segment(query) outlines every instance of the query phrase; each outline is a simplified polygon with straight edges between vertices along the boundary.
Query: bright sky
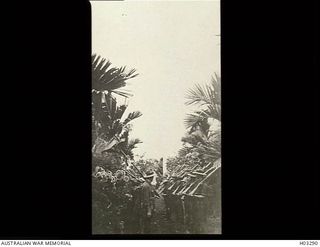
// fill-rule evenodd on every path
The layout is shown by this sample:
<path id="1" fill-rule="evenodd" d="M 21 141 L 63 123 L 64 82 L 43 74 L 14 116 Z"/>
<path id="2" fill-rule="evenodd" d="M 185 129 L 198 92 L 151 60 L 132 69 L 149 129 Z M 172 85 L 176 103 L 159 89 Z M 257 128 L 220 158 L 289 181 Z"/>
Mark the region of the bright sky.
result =
<path id="1" fill-rule="evenodd" d="M 186 91 L 197 83 L 203 84 L 208 83 L 214 72 L 220 74 L 220 35 L 220 12 L 220 3 L 215 1 L 105 1 L 93 1 L 92 6 L 92 52 L 110 60 L 114 66 L 125 66 L 137 69 L 139 76 L 129 81 L 131 85 L 127 87 L 134 95 L 129 101 L 129 105 L 125 117 L 130 111 L 138 110 L 142 112 L 143 116 L 133 121 L 133 130 L 129 137 L 139 138 L 144 142 L 135 150 L 135 154 L 145 154 L 145 158 L 161 158 L 175 155 L 181 146 L 181 138 L 186 132 L 183 121 L 186 114 L 192 110 L 190 106 L 184 106 Z"/>

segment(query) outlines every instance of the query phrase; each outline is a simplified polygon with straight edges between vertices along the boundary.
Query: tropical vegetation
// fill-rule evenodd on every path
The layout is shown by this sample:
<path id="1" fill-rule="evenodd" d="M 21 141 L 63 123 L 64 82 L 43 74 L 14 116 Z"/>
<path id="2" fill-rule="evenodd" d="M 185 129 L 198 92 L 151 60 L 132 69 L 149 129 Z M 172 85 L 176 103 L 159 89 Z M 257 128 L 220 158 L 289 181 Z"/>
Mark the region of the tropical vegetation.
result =
<path id="1" fill-rule="evenodd" d="M 151 171 L 157 176 L 153 182 L 156 187 L 158 196 L 163 197 L 169 196 L 170 202 L 174 202 L 172 210 L 174 220 L 181 223 L 181 233 L 209 233 L 199 222 L 206 222 L 211 216 L 218 220 L 221 214 L 220 208 L 221 202 L 219 193 L 221 189 L 220 171 L 221 163 L 221 79 L 216 73 L 207 85 L 203 86 L 197 84 L 186 93 L 186 106 L 196 106 L 197 109 L 187 114 L 184 121 L 186 130 L 185 136 L 181 138 L 182 146 L 176 156 L 168 158 L 164 165 L 163 159 L 146 159 L 142 156 L 135 155 L 134 150 L 142 141 L 137 138 L 130 138 L 134 120 L 142 116 L 140 111 L 127 112 L 128 104 L 127 98 L 134 96 L 126 88 L 128 81 L 139 76 L 135 69 L 128 70 L 126 66 L 118 67 L 112 66 L 111 62 L 97 55 L 92 55 L 92 197 L 93 232 L 98 234 L 117 233 L 134 233 L 135 231 L 130 223 L 133 218 L 131 210 L 133 205 L 137 186 L 141 183 L 144 175 Z M 163 174 L 165 165 L 168 172 Z"/>

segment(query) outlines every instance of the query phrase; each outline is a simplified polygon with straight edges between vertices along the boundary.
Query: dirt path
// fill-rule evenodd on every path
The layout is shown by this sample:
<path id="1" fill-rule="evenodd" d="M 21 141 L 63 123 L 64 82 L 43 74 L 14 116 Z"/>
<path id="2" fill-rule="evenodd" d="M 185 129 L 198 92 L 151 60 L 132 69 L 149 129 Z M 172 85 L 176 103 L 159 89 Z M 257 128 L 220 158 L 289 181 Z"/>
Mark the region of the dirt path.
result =
<path id="1" fill-rule="evenodd" d="M 181 225 L 173 219 L 167 219 L 166 214 L 165 204 L 163 198 L 157 198 L 155 202 L 155 213 L 152 224 L 152 233 L 157 234 L 184 234 L 183 226 Z"/>
<path id="2" fill-rule="evenodd" d="M 166 217 L 165 205 L 164 200 L 163 198 L 157 198 L 155 202 L 155 213 L 152 224 L 152 233 L 155 234 L 171 234 L 175 232 L 172 232 L 173 228 L 173 222 L 170 222 Z"/>

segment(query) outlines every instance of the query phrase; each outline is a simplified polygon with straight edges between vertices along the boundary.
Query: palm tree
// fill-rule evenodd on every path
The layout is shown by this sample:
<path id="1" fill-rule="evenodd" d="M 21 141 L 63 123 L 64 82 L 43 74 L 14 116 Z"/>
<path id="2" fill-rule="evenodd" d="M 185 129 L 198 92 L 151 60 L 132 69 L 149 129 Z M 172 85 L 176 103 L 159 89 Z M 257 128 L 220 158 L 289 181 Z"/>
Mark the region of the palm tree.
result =
<path id="1" fill-rule="evenodd" d="M 109 100 L 113 98 L 113 94 L 119 95 L 126 98 L 132 96 L 127 90 L 123 89 L 127 84 L 127 80 L 131 79 L 137 76 L 136 70 L 132 68 L 129 72 L 125 72 L 127 66 L 119 67 L 121 68 L 113 67 L 111 69 L 111 62 L 94 54 L 92 57 L 92 109 L 94 117 L 98 117 L 95 115 L 101 110 L 103 102 Z"/>
<path id="2" fill-rule="evenodd" d="M 186 136 L 182 138 L 183 147 L 179 152 L 180 155 L 185 155 L 189 153 L 195 152 L 200 154 L 199 158 L 207 163 L 220 157 L 221 155 L 221 131 L 220 127 L 213 128 L 209 122 L 210 119 L 214 119 L 220 123 L 221 119 L 221 79 L 216 73 L 214 78 L 212 76 L 210 84 L 203 87 L 198 84 L 192 89 L 189 90 L 187 94 L 187 100 L 186 105 L 190 105 L 195 104 L 199 106 L 200 110 L 194 112 L 186 115 L 185 124 L 189 132 Z"/>
<path id="3" fill-rule="evenodd" d="M 192 132 L 194 130 L 199 126 L 203 125 L 204 122 L 208 122 L 208 119 L 211 118 L 221 121 L 221 79 L 216 73 L 215 76 L 211 78 L 211 83 L 203 87 L 198 84 L 196 84 L 194 88 L 189 90 L 186 97 L 187 99 L 186 105 L 191 105 L 195 104 L 202 108 L 201 110 L 187 115 L 185 119 L 185 124 L 187 128 Z"/>
<path id="4" fill-rule="evenodd" d="M 111 68 L 111 62 L 94 54 L 92 57 L 92 145 L 95 151 L 100 150 L 110 150 L 115 144 L 122 143 L 122 146 L 126 147 L 124 144 L 128 145 L 128 135 L 131 125 L 129 124 L 132 120 L 141 116 L 142 114 L 138 111 L 130 113 L 124 121 L 121 120 L 128 105 L 123 105 L 117 106 L 117 101 L 113 94 L 115 94 L 126 98 L 132 95 L 129 92 L 123 89 L 127 84 L 127 80 L 134 78 L 138 75 L 135 69 L 130 70 L 129 72 L 125 72 L 126 68 L 125 66 L 120 68 L 114 67 Z M 130 150 L 131 146 L 125 149 Z"/>
<path id="5" fill-rule="evenodd" d="M 122 105 L 118 106 L 116 100 L 111 97 L 107 101 L 102 103 L 102 110 L 97 113 L 93 120 L 94 127 L 95 133 L 95 140 L 93 149 L 95 153 L 96 152 L 100 153 L 104 151 L 111 150 L 115 146 L 120 143 L 124 143 L 125 145 L 122 144 L 123 148 L 128 151 L 133 149 L 135 145 L 139 143 L 138 141 L 129 144 L 129 133 L 131 130 L 131 121 L 143 115 L 140 111 L 136 111 L 129 113 L 127 117 L 122 121 L 127 105 Z"/>
<path id="6" fill-rule="evenodd" d="M 191 133 L 189 133 L 181 139 L 183 143 L 183 147 L 179 150 L 179 154 L 181 157 L 185 157 L 189 154 L 194 154 L 194 153 L 198 154 L 198 158 L 204 162 L 203 164 L 206 164 L 214 160 L 215 160 L 221 156 L 221 133 L 220 129 L 216 129 L 213 133 L 208 130 L 206 132 L 200 129 L 198 129 Z"/>

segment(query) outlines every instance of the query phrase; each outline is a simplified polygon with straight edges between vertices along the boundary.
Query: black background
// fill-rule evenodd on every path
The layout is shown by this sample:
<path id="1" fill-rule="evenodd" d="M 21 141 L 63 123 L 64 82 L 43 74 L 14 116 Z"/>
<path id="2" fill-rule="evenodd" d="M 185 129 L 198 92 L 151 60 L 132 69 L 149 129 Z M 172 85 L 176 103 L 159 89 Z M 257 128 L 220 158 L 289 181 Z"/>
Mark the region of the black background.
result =
<path id="1" fill-rule="evenodd" d="M 8 30 L 8 34 L 2 35 L 4 41 L 9 40 L 9 44 L 2 46 L 3 54 L 8 52 L 8 58 L 3 59 L 2 72 L 7 75 L 1 78 L 2 119 L 1 138 L 3 144 L 1 150 L 1 198 L 0 239 L 103 239 L 112 238 L 147 239 L 184 239 L 319 239 L 319 233 L 317 229 L 319 200 L 319 160 L 316 147 L 319 138 L 318 89 L 317 82 L 319 61 L 316 19 L 317 10 L 316 1 L 282 2 L 236 1 L 228 3 L 222 0 L 222 41 L 223 149 L 223 212 L 221 236 L 176 236 L 91 236 L 91 168 L 90 164 L 91 128 L 90 100 L 91 90 L 90 80 L 91 76 L 91 15 L 90 4 L 85 1 L 54 3 L 15 3 L 10 7 L 1 9 L 9 14 L 3 22 Z M 117 29 L 107 31 L 112 35 Z"/>

